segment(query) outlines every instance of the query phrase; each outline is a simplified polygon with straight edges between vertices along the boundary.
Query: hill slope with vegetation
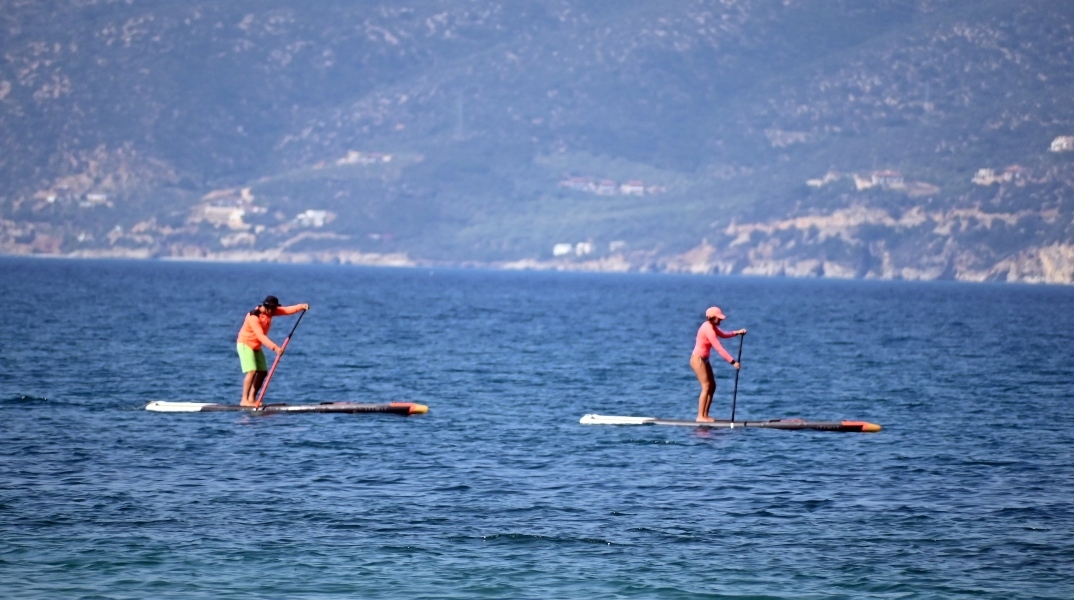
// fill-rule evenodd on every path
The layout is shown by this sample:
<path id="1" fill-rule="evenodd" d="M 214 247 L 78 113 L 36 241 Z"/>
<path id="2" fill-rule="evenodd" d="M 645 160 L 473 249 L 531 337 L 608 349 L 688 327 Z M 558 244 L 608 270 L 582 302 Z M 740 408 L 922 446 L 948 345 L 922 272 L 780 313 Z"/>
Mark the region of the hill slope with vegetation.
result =
<path id="1" fill-rule="evenodd" d="M 1074 157 L 1074 102 L 1074 15 L 1064 1 L 836 0 L 731 0 L 661 4 L 634 0 L 607 5 L 576 0 L 353 2 L 326 0 L 310 7 L 287 1 L 196 2 L 70 0 L 55 2 L 9 2 L 2 14 L 0 89 L 0 253 L 412 264 L 480 264 L 506 267 L 876 278 L 994 280 L 1071 283 L 1074 279 Z"/>

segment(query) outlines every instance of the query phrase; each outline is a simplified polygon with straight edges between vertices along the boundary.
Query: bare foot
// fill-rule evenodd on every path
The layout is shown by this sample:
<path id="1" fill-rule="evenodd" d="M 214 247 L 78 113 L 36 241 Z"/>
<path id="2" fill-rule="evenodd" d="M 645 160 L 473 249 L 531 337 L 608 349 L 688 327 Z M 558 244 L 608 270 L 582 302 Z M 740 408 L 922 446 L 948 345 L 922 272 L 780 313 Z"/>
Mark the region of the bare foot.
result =
<path id="1" fill-rule="evenodd" d="M 695 420 L 695 422 L 714 422 L 715 420 L 716 419 L 706 416 L 698 416 Z"/>

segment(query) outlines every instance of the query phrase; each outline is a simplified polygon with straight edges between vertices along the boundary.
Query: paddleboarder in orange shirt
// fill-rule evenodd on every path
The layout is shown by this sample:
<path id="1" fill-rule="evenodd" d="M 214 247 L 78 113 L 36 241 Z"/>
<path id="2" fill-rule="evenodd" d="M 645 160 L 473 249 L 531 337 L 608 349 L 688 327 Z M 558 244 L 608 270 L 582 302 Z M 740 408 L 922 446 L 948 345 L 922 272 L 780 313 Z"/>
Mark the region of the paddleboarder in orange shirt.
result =
<path id="1" fill-rule="evenodd" d="M 268 295 L 260 305 L 248 313 L 239 332 L 236 346 L 244 375 L 242 400 L 240 404 L 244 406 L 256 406 L 257 395 L 264 382 L 268 369 L 262 346 L 266 346 L 278 355 L 283 355 L 283 348 L 272 341 L 267 335 L 271 327 L 273 317 L 293 314 L 309 309 L 308 303 L 282 307 L 276 296 Z"/>

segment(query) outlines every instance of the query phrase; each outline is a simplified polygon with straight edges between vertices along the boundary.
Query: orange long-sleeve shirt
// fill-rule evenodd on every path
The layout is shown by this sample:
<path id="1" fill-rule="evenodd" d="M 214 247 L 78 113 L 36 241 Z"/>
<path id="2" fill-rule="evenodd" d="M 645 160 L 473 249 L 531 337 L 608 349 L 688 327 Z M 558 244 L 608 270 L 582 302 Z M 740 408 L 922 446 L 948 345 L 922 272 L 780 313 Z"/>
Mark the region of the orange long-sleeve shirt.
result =
<path id="1" fill-rule="evenodd" d="M 273 316 L 279 316 L 295 314 L 302 309 L 302 305 L 294 305 L 285 307 L 277 307 L 271 316 L 263 313 L 255 314 L 247 314 L 238 335 L 237 342 L 245 344 L 253 350 L 258 350 L 264 345 L 275 351 L 277 345 L 270 340 L 267 335 L 271 327 Z"/>

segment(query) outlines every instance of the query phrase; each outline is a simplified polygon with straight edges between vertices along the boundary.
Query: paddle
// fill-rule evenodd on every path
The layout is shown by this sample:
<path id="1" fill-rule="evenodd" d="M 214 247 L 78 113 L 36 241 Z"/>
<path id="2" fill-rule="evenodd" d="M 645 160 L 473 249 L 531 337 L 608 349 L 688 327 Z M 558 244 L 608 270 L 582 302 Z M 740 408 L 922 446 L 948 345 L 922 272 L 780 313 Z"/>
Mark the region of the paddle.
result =
<path id="1" fill-rule="evenodd" d="M 737 361 L 740 367 L 736 369 L 732 408 L 731 419 L 732 423 L 734 421 L 737 399 L 737 392 L 741 363 L 742 349 L 745 333 L 740 338 L 740 345 L 739 345 Z"/>
<path id="2" fill-rule="evenodd" d="M 302 310 L 291 331 L 284 341 L 281 347 L 281 353 L 277 355 L 261 389 L 254 408 L 259 408 L 269 386 L 270 382 L 283 354 L 287 347 L 292 336 L 293 335 L 306 311 Z"/>

